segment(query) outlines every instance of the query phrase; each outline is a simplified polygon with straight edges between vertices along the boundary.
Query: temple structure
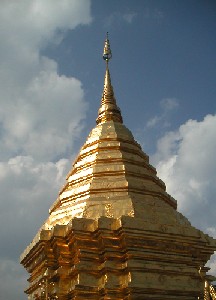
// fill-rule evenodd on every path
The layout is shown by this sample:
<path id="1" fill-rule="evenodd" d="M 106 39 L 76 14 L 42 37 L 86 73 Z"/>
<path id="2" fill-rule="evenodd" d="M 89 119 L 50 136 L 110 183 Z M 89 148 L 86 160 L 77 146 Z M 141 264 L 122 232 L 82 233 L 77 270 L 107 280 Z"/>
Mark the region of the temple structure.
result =
<path id="1" fill-rule="evenodd" d="M 149 159 L 135 140 L 130 130 L 125 127 L 120 110 L 117 105 L 111 81 L 108 63 L 112 55 L 108 37 L 106 38 L 103 57 L 106 63 L 106 68 L 103 92 L 95 128 L 90 133 L 73 164 L 72 168 L 66 179 L 66 183 L 50 210 L 48 219 L 44 223 L 36 236 L 21 256 L 21 262 L 30 274 L 28 287 L 26 291 L 29 300 L 42 299 L 69 299 L 84 300 L 88 299 L 101 300 L 113 299 L 118 300 L 141 299 L 168 300 L 216 299 L 214 290 L 212 286 L 207 285 L 204 293 L 207 269 L 205 265 L 216 248 L 216 241 L 191 225 L 187 218 L 177 211 L 177 202 L 166 191 L 165 185 L 157 176 L 156 169 L 149 163 Z"/>

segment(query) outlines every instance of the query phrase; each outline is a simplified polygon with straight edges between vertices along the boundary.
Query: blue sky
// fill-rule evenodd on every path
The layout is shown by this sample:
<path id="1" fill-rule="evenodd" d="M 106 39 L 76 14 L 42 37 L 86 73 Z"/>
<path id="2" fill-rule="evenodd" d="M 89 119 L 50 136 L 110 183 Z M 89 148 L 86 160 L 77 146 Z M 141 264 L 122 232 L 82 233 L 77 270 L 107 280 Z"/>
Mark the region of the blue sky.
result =
<path id="1" fill-rule="evenodd" d="M 109 1 L 108 5 L 103 1 L 92 1 L 92 23 L 88 26 L 81 26 L 74 30 L 67 33 L 63 41 L 55 48 L 52 44 L 45 49 L 45 54 L 57 61 L 59 66 L 59 72 L 68 76 L 75 76 L 82 81 L 90 106 L 87 115 L 88 128 L 94 126 L 95 119 L 103 81 L 104 64 L 100 61 L 105 33 L 109 31 L 111 45 L 113 53 L 113 57 L 110 66 L 115 93 L 124 116 L 125 122 L 142 141 L 148 135 L 147 151 L 151 153 L 155 152 L 155 139 L 159 135 L 158 131 L 143 132 L 147 122 L 153 115 L 161 113 L 160 100 L 168 98 L 175 98 L 179 104 L 179 108 L 168 115 L 168 121 L 172 129 L 176 128 L 191 117 L 201 121 L 206 114 L 215 112 L 216 105 L 214 100 L 216 95 L 215 87 L 216 69 L 215 50 L 216 4 L 212 1 Z M 139 120 L 138 125 L 133 121 Z M 89 78 L 95 79 L 89 82 Z M 164 133 L 161 128 L 160 134 Z"/>
<path id="2" fill-rule="evenodd" d="M 111 76 L 117 102 L 121 109 L 125 125 L 129 128 L 150 158 L 153 165 L 157 168 L 159 177 L 165 181 L 169 193 L 177 199 L 179 209 L 195 226 L 216 237 L 215 215 L 216 209 L 216 162 L 215 158 L 216 140 L 216 50 L 216 1 L 170 0 L 159 1 L 131 0 L 75 0 L 30 0 L 0 2 L 0 103 L 0 188 L 2 196 L 0 200 L 0 235 L 1 239 L 0 260 L 0 297 L 5 300 L 26 299 L 23 292 L 26 285 L 27 274 L 19 264 L 19 255 L 29 243 L 47 216 L 49 207 L 55 200 L 76 155 L 95 123 L 102 93 L 105 68 L 102 55 L 105 37 L 108 30 L 113 56 L 110 65 Z M 212 273 L 216 274 L 214 257 L 211 262 Z"/>
<path id="3" fill-rule="evenodd" d="M 98 59 L 101 54 L 101 44 L 105 31 L 109 30 L 113 53 L 113 73 L 124 83 L 132 82 L 131 73 L 135 79 L 136 85 L 132 89 L 132 96 L 144 83 L 147 96 L 154 98 L 167 97 L 168 93 L 183 95 L 183 89 L 187 88 L 186 93 L 196 92 L 195 99 L 206 95 L 197 91 L 197 85 L 204 87 L 208 90 L 212 91 L 215 75 L 215 51 L 215 5 L 206 2 L 188 1 L 183 5 L 184 1 L 122 1 L 114 1 L 114 6 L 112 2 L 105 10 L 103 1 L 93 1 L 92 12 L 100 9 L 100 13 L 93 15 L 92 27 L 81 27 L 67 35 L 66 42 L 53 50 L 53 56 L 59 63 L 59 71 L 71 75 L 75 72 L 85 83 L 88 76 L 86 68 L 100 79 L 102 67 L 96 68 L 99 63 Z M 159 94 L 153 93 L 155 85 Z M 131 15 L 131 19 L 125 19 Z M 72 61 L 71 66 L 67 64 Z M 71 54 L 74 55 L 71 61 Z M 170 3 L 165 5 L 161 3 Z M 204 74 L 208 74 L 205 78 Z"/>

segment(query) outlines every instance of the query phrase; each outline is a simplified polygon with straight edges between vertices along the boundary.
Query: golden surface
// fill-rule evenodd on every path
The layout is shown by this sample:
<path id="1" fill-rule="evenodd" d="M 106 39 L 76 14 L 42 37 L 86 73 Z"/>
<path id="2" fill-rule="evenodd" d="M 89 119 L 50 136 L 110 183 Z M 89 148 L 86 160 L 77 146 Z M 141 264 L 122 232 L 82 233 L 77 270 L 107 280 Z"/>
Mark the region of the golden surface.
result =
<path id="1" fill-rule="evenodd" d="M 188 230 L 187 234 L 181 234 L 176 226 L 176 234 L 172 233 L 174 229 L 168 226 L 166 231 L 162 230 L 160 224 L 152 225 L 142 220 L 131 217 L 123 216 L 117 219 L 113 218 L 101 217 L 97 220 L 84 218 L 75 218 L 67 225 L 55 225 L 52 230 L 42 230 L 42 236 L 26 255 L 22 257 L 22 263 L 31 275 L 29 279 L 29 287 L 26 292 L 30 295 L 28 299 L 41 299 L 46 291 L 52 297 L 57 296 L 61 299 L 125 299 L 130 295 L 137 299 L 194 299 L 203 295 L 204 283 L 198 272 L 198 266 L 203 265 L 215 248 L 214 240 L 196 230 Z M 182 229 L 188 226 L 181 224 Z M 207 271 L 204 267 L 203 274 Z"/>
<path id="2" fill-rule="evenodd" d="M 205 281 L 204 296 L 204 300 L 216 300 L 216 292 L 213 286 L 211 284 L 210 285 L 208 281 Z"/>
<path id="3" fill-rule="evenodd" d="M 109 41 L 108 36 L 108 31 L 107 33 L 107 37 L 105 41 L 104 49 L 103 54 L 103 59 L 108 63 L 111 58 L 112 58 L 112 54 Z"/>
<path id="4" fill-rule="evenodd" d="M 125 299 L 156 299 L 160 300 L 183 299 L 203 299 L 207 268 L 203 267 L 216 249 L 216 241 L 207 235 L 193 227 L 185 217 L 176 210 L 177 201 L 167 194 L 165 185 L 157 176 L 155 168 L 150 165 L 148 157 L 134 139 L 133 135 L 123 124 L 120 110 L 116 104 L 108 67 L 108 61 L 112 57 L 108 38 L 105 43 L 105 54 L 108 54 L 103 93 L 97 120 L 97 126 L 92 130 L 74 162 L 71 170 L 66 179 L 66 183 L 50 210 L 50 215 L 32 242 L 21 255 L 21 262 L 30 274 L 29 286 L 26 291 L 29 299 Z"/>

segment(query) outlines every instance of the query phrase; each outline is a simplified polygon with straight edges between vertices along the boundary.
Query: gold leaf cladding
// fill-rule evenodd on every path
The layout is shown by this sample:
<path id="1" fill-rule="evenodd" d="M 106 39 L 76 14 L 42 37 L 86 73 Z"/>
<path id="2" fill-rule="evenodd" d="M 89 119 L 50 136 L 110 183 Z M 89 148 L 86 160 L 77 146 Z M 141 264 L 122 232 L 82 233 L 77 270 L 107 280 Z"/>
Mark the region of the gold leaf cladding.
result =
<path id="1" fill-rule="evenodd" d="M 83 218 L 89 218 L 90 216 L 87 209 L 87 207 L 86 205 L 83 211 Z"/>
<path id="2" fill-rule="evenodd" d="M 105 204 L 106 217 L 108 217 L 113 218 L 114 216 L 113 212 L 112 214 L 113 211 L 113 207 L 111 203 L 106 203 L 108 204 Z"/>
<path id="3" fill-rule="evenodd" d="M 128 216 L 133 217 L 134 217 L 134 210 L 131 210 L 128 214 Z"/>

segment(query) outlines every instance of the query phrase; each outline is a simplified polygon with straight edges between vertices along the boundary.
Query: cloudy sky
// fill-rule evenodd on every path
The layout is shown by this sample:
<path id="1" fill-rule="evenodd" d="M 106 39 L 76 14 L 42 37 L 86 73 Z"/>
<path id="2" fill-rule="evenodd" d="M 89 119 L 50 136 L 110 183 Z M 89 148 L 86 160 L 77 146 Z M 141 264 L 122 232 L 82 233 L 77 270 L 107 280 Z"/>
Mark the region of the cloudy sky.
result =
<path id="1" fill-rule="evenodd" d="M 1 193 L 0 204 L 0 300 L 26 299 L 23 291 L 26 286 L 27 273 L 19 264 L 19 255 L 30 242 L 48 214 L 49 207 L 55 200 L 75 156 L 95 122 L 102 92 L 105 67 L 101 57 L 106 32 L 109 31 L 113 57 L 110 66 L 112 80 L 118 104 L 122 111 L 125 125 L 130 128 L 145 152 L 150 155 L 151 162 L 157 168 L 159 176 L 165 181 L 168 190 L 178 201 L 178 209 L 186 215 L 193 225 L 216 237 L 216 65 L 216 3 L 212 0 L 157 0 L 153 1 L 141 0 L 44 0 L 0 0 L 0 189 Z"/>

